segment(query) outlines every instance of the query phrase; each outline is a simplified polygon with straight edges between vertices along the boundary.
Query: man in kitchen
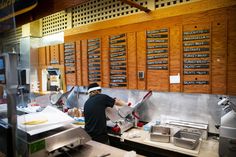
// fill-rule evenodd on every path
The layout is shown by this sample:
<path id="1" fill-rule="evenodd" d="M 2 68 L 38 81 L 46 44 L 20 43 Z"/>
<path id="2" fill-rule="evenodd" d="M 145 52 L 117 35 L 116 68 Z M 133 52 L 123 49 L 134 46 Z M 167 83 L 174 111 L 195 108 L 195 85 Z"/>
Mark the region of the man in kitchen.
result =
<path id="1" fill-rule="evenodd" d="M 108 139 L 106 121 L 106 117 L 105 110 L 107 107 L 111 107 L 111 108 L 115 105 L 120 106 L 127 105 L 127 103 L 121 100 L 116 99 L 109 96 L 101 93 L 101 88 L 97 83 L 93 83 L 88 86 L 88 91 L 89 97 L 84 106 L 85 128 L 86 132 L 91 136 L 93 140 L 103 143 L 108 144 Z"/>

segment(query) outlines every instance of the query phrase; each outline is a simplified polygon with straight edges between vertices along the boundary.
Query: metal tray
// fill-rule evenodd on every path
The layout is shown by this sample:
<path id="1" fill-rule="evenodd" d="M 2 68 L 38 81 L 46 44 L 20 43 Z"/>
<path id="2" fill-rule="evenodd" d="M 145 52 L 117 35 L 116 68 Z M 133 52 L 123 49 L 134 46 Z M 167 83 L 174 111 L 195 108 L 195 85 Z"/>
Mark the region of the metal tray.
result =
<path id="1" fill-rule="evenodd" d="M 170 142 L 170 128 L 161 126 L 159 126 L 153 125 L 155 126 L 151 126 L 150 133 L 150 140 L 152 141 L 159 142 L 163 142 L 167 143 Z"/>
<path id="2" fill-rule="evenodd" d="M 195 133 L 186 131 L 179 130 L 181 131 L 176 132 L 173 137 L 174 137 L 174 145 L 178 146 L 183 148 L 190 149 L 194 150 L 198 145 L 199 144 L 199 140 L 201 136 L 199 133 Z"/>

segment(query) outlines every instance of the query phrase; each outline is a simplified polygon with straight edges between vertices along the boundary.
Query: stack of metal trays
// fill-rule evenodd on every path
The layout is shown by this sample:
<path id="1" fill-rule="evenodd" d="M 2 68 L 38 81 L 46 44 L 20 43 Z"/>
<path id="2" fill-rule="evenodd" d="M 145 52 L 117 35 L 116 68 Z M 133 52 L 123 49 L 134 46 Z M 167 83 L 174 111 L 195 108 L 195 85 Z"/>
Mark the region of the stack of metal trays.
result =
<path id="1" fill-rule="evenodd" d="M 151 125 L 150 134 L 150 139 L 151 141 L 160 142 L 166 142 L 166 143 L 170 142 L 170 128 L 156 125 L 152 126 Z"/>
<path id="2" fill-rule="evenodd" d="M 179 131 L 175 133 L 173 137 L 174 137 L 174 145 L 184 148 L 193 150 L 198 146 L 200 137 L 201 137 L 201 134 L 197 133 L 191 132 L 180 130 Z"/>

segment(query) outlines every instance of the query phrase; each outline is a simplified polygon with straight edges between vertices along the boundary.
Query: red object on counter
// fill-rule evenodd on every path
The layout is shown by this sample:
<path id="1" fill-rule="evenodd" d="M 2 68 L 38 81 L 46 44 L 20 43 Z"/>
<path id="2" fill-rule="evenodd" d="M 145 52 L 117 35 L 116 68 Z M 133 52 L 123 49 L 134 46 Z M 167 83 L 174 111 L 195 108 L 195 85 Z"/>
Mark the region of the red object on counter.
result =
<path id="1" fill-rule="evenodd" d="M 140 122 L 138 122 L 137 125 L 139 127 L 143 127 L 144 123 Z"/>
<path id="2" fill-rule="evenodd" d="M 120 127 L 117 125 L 113 127 L 112 130 L 113 132 L 118 133 L 120 132 Z"/>

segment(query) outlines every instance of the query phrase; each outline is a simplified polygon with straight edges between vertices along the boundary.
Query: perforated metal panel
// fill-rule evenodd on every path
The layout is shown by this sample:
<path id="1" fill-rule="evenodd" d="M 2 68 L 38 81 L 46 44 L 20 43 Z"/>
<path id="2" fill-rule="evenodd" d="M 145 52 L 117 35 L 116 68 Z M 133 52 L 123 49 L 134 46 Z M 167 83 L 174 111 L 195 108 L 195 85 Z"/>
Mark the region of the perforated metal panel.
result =
<path id="1" fill-rule="evenodd" d="M 88 2 L 76 7 L 72 8 L 72 26 L 75 27 L 80 26 L 78 25 L 83 25 L 91 23 L 96 22 L 107 20 L 113 18 L 117 18 L 123 16 L 130 15 L 135 13 L 140 12 L 140 10 L 129 5 L 125 4 L 120 1 L 116 0 L 92 0 Z M 148 0 L 135 0 L 135 2 L 145 7 L 147 7 L 148 3 Z"/>
<path id="2" fill-rule="evenodd" d="M 197 0 L 155 0 L 155 9 L 166 7 L 173 6 L 175 5 L 184 3 L 188 2 L 199 1 Z"/>
<path id="3" fill-rule="evenodd" d="M 67 28 L 68 25 L 67 20 L 67 13 L 66 11 L 63 11 L 56 13 L 43 18 L 42 21 L 42 30 L 43 36 L 52 34 L 57 33 L 63 31 Z"/>

